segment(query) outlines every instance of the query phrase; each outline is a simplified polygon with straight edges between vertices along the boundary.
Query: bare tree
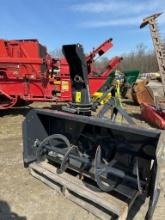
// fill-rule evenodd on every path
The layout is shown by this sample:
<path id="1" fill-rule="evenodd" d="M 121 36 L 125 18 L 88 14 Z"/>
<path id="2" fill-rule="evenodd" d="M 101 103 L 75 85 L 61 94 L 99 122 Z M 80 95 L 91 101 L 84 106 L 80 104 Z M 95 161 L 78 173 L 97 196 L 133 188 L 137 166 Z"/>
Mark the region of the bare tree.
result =
<path id="1" fill-rule="evenodd" d="M 63 58 L 64 56 L 62 52 L 62 49 L 60 48 L 58 48 L 56 49 L 51 52 L 50 53 L 51 56 L 55 58 Z"/>
<path id="2" fill-rule="evenodd" d="M 145 45 L 141 43 L 137 46 L 135 51 L 128 54 L 124 54 L 123 56 L 123 60 L 119 66 L 119 67 L 122 71 L 126 70 L 137 69 L 141 71 L 139 72 L 155 72 L 159 70 L 158 65 L 156 58 L 155 53 L 153 50 L 147 51 Z"/>

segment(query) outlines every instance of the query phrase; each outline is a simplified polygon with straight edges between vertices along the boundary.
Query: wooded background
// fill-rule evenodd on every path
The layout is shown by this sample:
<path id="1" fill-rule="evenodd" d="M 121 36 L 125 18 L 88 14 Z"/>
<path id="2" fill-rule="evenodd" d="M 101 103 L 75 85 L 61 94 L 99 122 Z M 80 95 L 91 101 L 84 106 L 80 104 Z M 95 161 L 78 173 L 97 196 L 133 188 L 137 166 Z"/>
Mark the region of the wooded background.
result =
<path id="1" fill-rule="evenodd" d="M 147 50 L 147 47 L 143 44 L 142 43 L 138 45 L 135 50 L 129 53 L 125 54 L 118 55 L 123 57 L 123 59 L 116 69 L 118 69 L 123 72 L 125 70 L 130 70 L 135 69 L 140 70 L 141 73 L 145 73 L 156 72 L 159 70 L 157 61 L 156 56 L 154 50 Z M 102 57 L 96 64 L 97 67 L 102 69 L 103 67 L 107 65 L 108 61 L 108 58 L 106 57 Z"/>
<path id="2" fill-rule="evenodd" d="M 138 45 L 137 45 L 135 49 L 132 52 L 124 54 L 116 54 L 123 57 L 123 59 L 116 69 L 119 69 L 120 71 L 129 70 L 135 69 L 140 70 L 141 73 L 145 73 L 156 72 L 159 70 L 157 61 L 156 56 L 154 50 L 147 50 L 147 47 L 142 43 Z M 95 62 L 97 63 L 95 65 L 98 69 L 100 73 L 105 67 L 108 63 L 108 58 L 105 56 L 104 56 L 99 59 Z M 55 57 L 58 58 L 64 57 L 63 56 L 61 49 L 57 49 L 50 53 Z"/>

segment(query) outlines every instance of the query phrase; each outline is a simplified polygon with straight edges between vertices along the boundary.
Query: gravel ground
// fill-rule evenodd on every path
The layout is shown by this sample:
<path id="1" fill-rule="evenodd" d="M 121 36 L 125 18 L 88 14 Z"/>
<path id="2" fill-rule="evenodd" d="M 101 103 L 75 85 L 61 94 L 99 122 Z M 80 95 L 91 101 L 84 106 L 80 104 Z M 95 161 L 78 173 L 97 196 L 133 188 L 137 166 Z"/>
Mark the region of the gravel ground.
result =
<path id="1" fill-rule="evenodd" d="M 24 109 L 15 109 L 0 113 L 0 220 L 20 219 L 35 220 L 97 220 L 94 216 L 70 201 L 66 199 L 61 195 L 33 177 L 29 174 L 28 170 L 23 167 L 22 156 L 22 122 L 29 108 Z M 164 210 L 165 202 L 164 194 L 165 184 L 165 160 L 162 160 L 161 165 L 161 179 L 160 177 L 161 194 L 153 219 L 156 220 L 165 220 L 165 208 Z M 145 127 L 149 125 L 139 120 L 139 107 L 126 103 L 124 106 L 138 124 Z M 147 205 L 147 201 L 141 208 L 134 218 L 134 219 L 139 220 L 143 219 Z M 42 107 L 47 105 L 42 103 Z M 31 106 L 34 107 L 38 105 L 36 104 Z"/>

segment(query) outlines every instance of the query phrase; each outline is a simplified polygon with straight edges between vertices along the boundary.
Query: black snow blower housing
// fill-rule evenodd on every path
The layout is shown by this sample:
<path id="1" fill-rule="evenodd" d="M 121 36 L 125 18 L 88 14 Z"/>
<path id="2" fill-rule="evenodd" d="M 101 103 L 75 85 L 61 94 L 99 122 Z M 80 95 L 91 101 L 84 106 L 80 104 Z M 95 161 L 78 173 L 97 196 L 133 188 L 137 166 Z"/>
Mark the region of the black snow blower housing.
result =
<path id="1" fill-rule="evenodd" d="M 146 219 L 151 219 L 159 196 L 158 181 L 158 159 L 163 147 L 164 137 L 159 130 L 151 130 L 139 128 L 134 125 L 120 124 L 104 118 L 99 118 L 89 115 L 92 105 L 89 94 L 89 87 L 87 75 L 87 68 L 83 51 L 82 46 L 78 44 L 76 45 L 69 45 L 63 46 L 63 50 L 70 67 L 70 72 L 73 90 L 73 101 L 66 107 L 65 111 L 47 110 L 36 109 L 29 112 L 23 124 L 24 158 L 24 163 L 26 167 L 33 163 L 39 163 L 46 161 L 57 168 L 57 172 L 59 176 L 64 172 L 74 172 L 85 181 L 87 181 L 101 193 L 102 191 L 115 196 L 123 200 L 131 201 L 130 206 L 134 204 L 135 199 L 140 196 L 146 197 L 150 197 L 149 207 L 146 215 Z M 76 96 L 80 97 L 78 103 Z"/>

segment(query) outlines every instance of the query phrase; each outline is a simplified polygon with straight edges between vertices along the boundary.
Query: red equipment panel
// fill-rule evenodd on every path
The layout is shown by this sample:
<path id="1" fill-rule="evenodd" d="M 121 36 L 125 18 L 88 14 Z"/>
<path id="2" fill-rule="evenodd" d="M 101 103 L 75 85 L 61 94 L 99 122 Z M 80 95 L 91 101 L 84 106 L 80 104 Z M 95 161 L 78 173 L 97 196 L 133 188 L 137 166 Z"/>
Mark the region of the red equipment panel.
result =
<path id="1" fill-rule="evenodd" d="M 49 56 L 46 47 L 42 46 L 37 40 L 14 40 L 8 41 L 4 40 L 0 40 L 0 101 L 0 109 L 9 108 L 14 105 L 19 101 L 22 100 L 34 101 L 32 100 L 40 100 L 44 101 L 47 99 L 52 99 L 52 90 L 54 89 L 54 85 L 49 83 L 48 70 L 49 60 Z"/>
<path id="2" fill-rule="evenodd" d="M 46 48 L 39 44 L 40 43 L 36 40 L 23 40 L 15 41 L 17 40 L 8 41 L 0 40 L 0 64 L 1 76 L 3 71 L 5 72 L 7 78 L 24 78 L 25 75 L 30 75 L 32 79 L 33 78 L 40 78 L 40 73 L 42 72 L 41 65 L 42 64 L 43 66 L 43 57 L 45 53 L 46 55 Z"/>
<path id="3" fill-rule="evenodd" d="M 71 84 L 69 72 L 69 67 L 67 62 L 64 58 L 60 59 L 55 59 L 50 56 L 47 51 L 47 48 L 39 43 L 38 40 L 33 39 L 23 40 L 11 40 L 9 41 L 1 39 L 0 42 L 0 109 L 5 109 L 10 108 L 22 101 L 28 102 L 39 101 L 71 101 Z M 109 75 L 119 62 L 121 58 L 115 58 L 111 60 L 103 74 L 97 77 L 92 75 L 94 70 L 93 66 L 94 58 L 97 54 L 100 56 L 112 47 L 112 39 L 111 39 L 104 42 L 98 47 L 91 52 L 86 58 L 88 69 L 90 90 L 91 94 L 92 94 L 98 90 L 106 80 Z"/>

